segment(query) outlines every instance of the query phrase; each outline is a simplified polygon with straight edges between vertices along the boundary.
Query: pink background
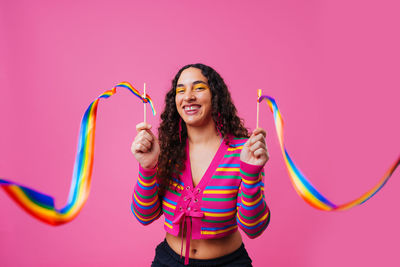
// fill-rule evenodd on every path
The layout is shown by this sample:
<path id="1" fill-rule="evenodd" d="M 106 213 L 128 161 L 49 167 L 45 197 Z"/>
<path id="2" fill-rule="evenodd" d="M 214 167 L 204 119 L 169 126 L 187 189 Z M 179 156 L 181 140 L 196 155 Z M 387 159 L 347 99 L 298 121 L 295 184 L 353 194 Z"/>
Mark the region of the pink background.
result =
<path id="1" fill-rule="evenodd" d="M 42 1 L 0 0 L 0 177 L 15 181 L 54 196 L 58 207 L 63 207 L 67 198 L 71 178 L 81 116 L 91 101 L 120 81 L 131 81 L 140 91 L 145 81 L 158 110 L 162 109 L 164 96 L 176 71 L 185 64 L 199 62 L 211 65 L 223 76 L 229 87 L 238 110 L 249 128 L 254 129 L 256 117 L 256 88 L 262 88 L 264 93 L 276 98 L 286 123 L 285 139 L 289 152 L 297 164 L 324 195 L 339 204 L 357 197 L 373 186 L 399 154 L 400 142 L 399 68 L 400 52 L 398 1 L 233 1 L 65 1 Z M 98 114 L 95 155 L 91 194 L 80 215 L 69 224 L 59 227 L 50 227 L 33 219 L 13 203 L 4 192 L 0 193 L 0 266 L 149 266 L 154 254 L 154 248 L 163 238 L 162 219 L 147 227 L 140 225 L 130 212 L 131 196 L 137 173 L 137 164 L 130 152 L 130 146 L 135 134 L 135 125 L 142 120 L 142 105 L 134 96 L 122 89 L 115 96 L 100 103 Z M 291 186 L 279 149 L 271 115 L 264 102 L 261 109 L 261 125 L 268 130 L 268 142 L 271 158 L 267 166 L 266 197 L 272 212 L 271 223 L 263 235 L 255 240 L 243 239 L 255 266 L 400 266 L 399 248 L 400 232 L 399 198 L 400 175 L 398 170 L 384 189 L 366 204 L 345 212 L 330 213 L 314 210 L 299 198 Z M 158 117 L 150 117 L 150 123 L 158 127 Z"/>

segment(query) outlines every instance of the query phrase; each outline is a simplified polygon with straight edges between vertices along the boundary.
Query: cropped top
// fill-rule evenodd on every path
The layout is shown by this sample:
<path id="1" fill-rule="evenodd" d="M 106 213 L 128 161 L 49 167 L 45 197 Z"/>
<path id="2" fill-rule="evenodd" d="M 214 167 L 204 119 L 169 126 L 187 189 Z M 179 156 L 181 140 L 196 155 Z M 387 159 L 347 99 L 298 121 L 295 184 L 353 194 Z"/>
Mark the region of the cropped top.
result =
<path id="1" fill-rule="evenodd" d="M 132 211 L 137 220 L 145 226 L 156 220 L 163 213 L 165 218 L 164 229 L 171 234 L 178 237 L 186 222 L 186 261 L 190 245 L 190 239 L 203 239 L 220 238 L 233 233 L 239 228 L 250 238 L 254 238 L 260 235 L 268 225 L 270 217 L 270 213 L 264 197 L 264 177 L 263 166 L 250 165 L 240 160 L 240 152 L 248 138 L 230 138 L 228 146 L 224 140 L 221 144 L 204 175 L 197 186 L 193 187 L 193 181 L 191 171 L 190 159 L 188 155 L 185 164 L 185 169 L 174 177 L 172 182 L 162 198 L 158 194 L 158 185 L 156 181 L 156 168 L 151 170 L 143 169 L 139 164 L 139 174 L 132 198 Z M 188 144 L 186 150 L 189 156 Z"/>

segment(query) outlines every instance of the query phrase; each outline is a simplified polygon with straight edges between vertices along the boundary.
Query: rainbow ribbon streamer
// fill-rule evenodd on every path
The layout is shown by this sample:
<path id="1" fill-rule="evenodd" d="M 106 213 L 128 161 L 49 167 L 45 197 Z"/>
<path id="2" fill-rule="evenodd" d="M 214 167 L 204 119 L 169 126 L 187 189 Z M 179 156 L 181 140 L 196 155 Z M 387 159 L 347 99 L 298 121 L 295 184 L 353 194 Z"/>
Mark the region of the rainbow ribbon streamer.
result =
<path id="1" fill-rule="evenodd" d="M 391 166 L 386 172 L 378 183 L 371 189 L 356 199 L 352 201 L 339 205 L 337 205 L 330 201 L 325 197 L 315 188 L 294 163 L 286 149 L 284 144 L 283 125 L 283 120 L 275 100 L 271 97 L 263 95 L 256 100 L 260 103 L 265 99 L 269 105 L 270 109 L 273 114 L 275 126 L 282 154 L 284 160 L 293 186 L 297 193 L 309 204 L 315 208 L 326 211 L 331 211 L 346 210 L 365 202 L 378 192 L 386 183 L 400 163 L 400 156 Z"/>
<path id="2" fill-rule="evenodd" d="M 150 103 L 153 115 L 156 114 L 153 103 L 149 95 L 144 98 L 139 93 L 129 82 L 123 82 L 118 84 L 111 90 L 106 91 L 90 104 L 83 116 L 81 123 L 77 153 L 75 161 L 72 180 L 67 204 L 63 208 L 59 209 L 55 208 L 54 202 L 54 198 L 29 188 L 6 180 L 0 179 L 0 187 L 19 205 L 27 212 L 36 218 L 48 224 L 56 226 L 69 222 L 77 216 L 85 204 L 90 192 L 91 178 L 93 166 L 94 149 L 96 118 L 98 103 L 101 98 L 108 98 L 116 93 L 116 88 L 122 87 L 127 89 L 145 103 Z"/>
<path id="3" fill-rule="evenodd" d="M 145 103 L 149 103 L 153 114 L 155 117 L 156 113 L 156 112 L 154 108 L 153 102 L 150 96 L 146 93 L 146 97 L 145 98 L 139 93 L 137 89 L 136 89 L 128 82 L 122 82 L 120 83 L 114 87 L 123 87 L 127 89 L 131 92 L 141 100 Z M 105 94 L 104 92 L 103 94 Z"/>

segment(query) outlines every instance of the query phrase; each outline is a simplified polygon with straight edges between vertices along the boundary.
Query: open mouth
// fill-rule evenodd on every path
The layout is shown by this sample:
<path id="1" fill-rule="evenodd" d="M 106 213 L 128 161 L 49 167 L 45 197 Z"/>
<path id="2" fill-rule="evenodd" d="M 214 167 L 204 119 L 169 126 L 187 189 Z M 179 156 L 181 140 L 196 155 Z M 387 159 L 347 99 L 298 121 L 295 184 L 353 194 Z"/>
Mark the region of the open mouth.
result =
<path id="1" fill-rule="evenodd" d="M 191 115 L 196 114 L 198 112 L 201 107 L 201 105 L 193 104 L 191 105 L 187 105 L 183 106 L 183 110 L 184 110 L 186 114 Z"/>
<path id="2" fill-rule="evenodd" d="M 185 111 L 196 110 L 200 109 L 201 106 L 199 105 L 185 105 L 183 108 Z"/>

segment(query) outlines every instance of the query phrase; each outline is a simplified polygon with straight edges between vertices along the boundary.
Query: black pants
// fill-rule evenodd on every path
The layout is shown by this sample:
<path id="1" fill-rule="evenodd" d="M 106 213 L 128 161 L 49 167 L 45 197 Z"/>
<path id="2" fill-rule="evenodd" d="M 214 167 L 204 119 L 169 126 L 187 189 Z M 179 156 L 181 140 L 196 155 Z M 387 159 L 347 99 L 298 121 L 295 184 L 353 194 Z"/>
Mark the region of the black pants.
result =
<path id="1" fill-rule="evenodd" d="M 196 259 L 189 259 L 189 266 L 204 267 L 218 266 L 241 267 L 252 267 L 251 261 L 252 262 L 243 244 L 242 244 L 240 248 L 233 252 L 227 255 L 213 259 L 206 260 Z M 167 267 L 184 266 L 184 257 L 181 258 L 180 255 L 171 249 L 166 240 L 165 240 L 159 244 L 156 249 L 156 254 L 151 266 L 154 267 Z"/>

